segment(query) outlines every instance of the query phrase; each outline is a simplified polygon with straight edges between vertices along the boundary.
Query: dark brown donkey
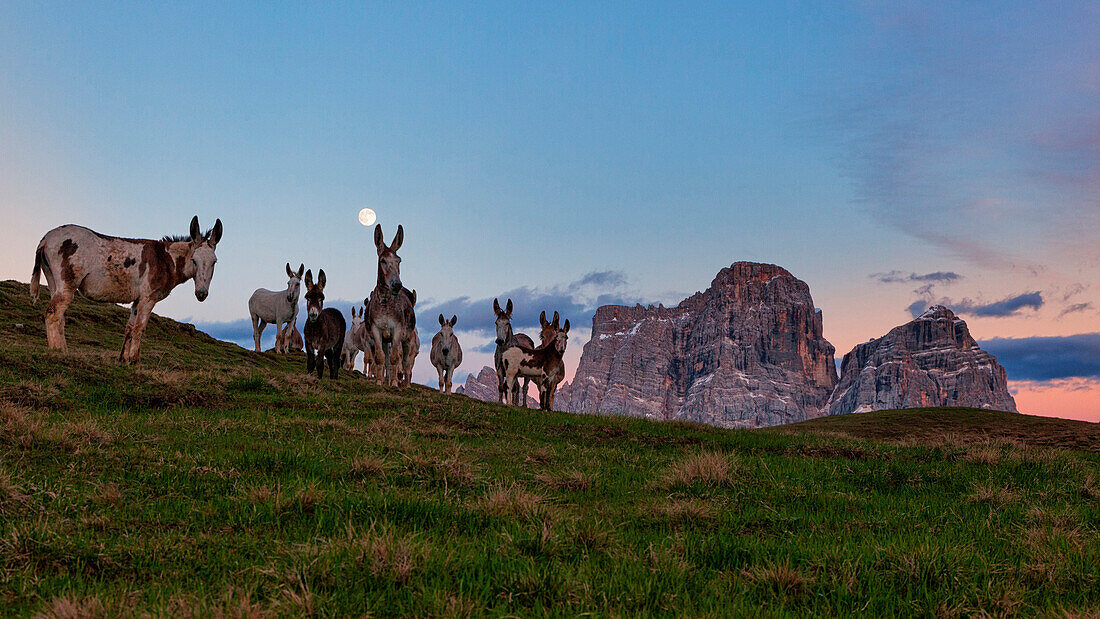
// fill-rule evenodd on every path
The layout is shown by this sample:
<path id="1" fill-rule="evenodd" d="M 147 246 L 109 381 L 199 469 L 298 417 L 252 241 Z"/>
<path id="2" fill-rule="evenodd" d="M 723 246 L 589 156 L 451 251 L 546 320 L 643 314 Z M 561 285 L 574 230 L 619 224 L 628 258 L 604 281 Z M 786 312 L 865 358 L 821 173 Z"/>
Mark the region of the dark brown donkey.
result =
<path id="1" fill-rule="evenodd" d="M 565 377 L 565 366 L 562 358 L 566 349 L 570 324 L 568 318 L 560 329 L 555 322 L 550 325 L 555 329 L 554 338 L 549 342 L 537 348 L 514 344 L 505 349 L 501 356 L 501 362 L 504 372 L 505 380 L 509 393 L 515 402 L 515 393 L 519 388 L 518 381 L 520 377 L 529 378 L 535 381 L 539 391 L 540 409 L 552 411 L 554 395 L 558 386 Z"/>
<path id="2" fill-rule="evenodd" d="M 65 225 L 47 232 L 37 247 L 30 287 L 31 296 L 37 301 L 40 285 L 40 276 L 44 274 L 50 289 L 51 298 L 44 314 L 48 347 L 65 351 L 65 312 L 77 292 L 95 301 L 131 304 L 131 315 L 126 327 L 120 359 L 123 363 L 136 363 L 139 359 L 141 339 L 155 304 L 167 297 L 174 288 L 192 279 L 195 283 L 195 297 L 201 302 L 207 298 L 216 260 L 215 249 L 222 236 L 222 223 L 218 219 L 212 229 L 202 235 L 197 216 L 191 220 L 189 234 L 185 236 L 166 236 L 160 240 L 125 238 L 104 235 L 79 225 Z"/>
<path id="3" fill-rule="evenodd" d="M 323 290 L 326 284 L 326 275 L 322 268 L 319 272 L 317 282 L 314 283 L 311 270 L 307 270 L 305 275 L 307 316 L 304 331 L 304 342 L 307 355 L 307 374 L 312 373 L 316 364 L 318 378 L 322 379 L 324 375 L 324 367 L 327 359 L 330 370 L 330 377 L 337 380 L 341 354 L 346 328 L 345 319 L 338 310 L 331 308 L 323 308 L 324 296 Z"/>

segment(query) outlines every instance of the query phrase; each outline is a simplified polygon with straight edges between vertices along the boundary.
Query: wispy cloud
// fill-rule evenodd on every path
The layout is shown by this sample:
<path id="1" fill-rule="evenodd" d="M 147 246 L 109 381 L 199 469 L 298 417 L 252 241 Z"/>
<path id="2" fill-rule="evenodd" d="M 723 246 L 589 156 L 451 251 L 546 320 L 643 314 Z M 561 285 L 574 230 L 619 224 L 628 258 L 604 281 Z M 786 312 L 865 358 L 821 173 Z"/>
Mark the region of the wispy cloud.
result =
<path id="1" fill-rule="evenodd" d="M 1096 310 L 1092 302 L 1085 302 L 1083 303 L 1078 303 L 1069 305 L 1063 309 L 1059 316 L 1062 317 L 1071 314 Z"/>
<path id="2" fill-rule="evenodd" d="M 981 302 L 966 298 L 959 300 L 944 298 L 938 300 L 922 299 L 913 302 L 907 309 L 914 318 L 920 315 L 931 305 L 944 305 L 956 313 L 980 317 L 1006 317 L 1015 315 L 1029 309 L 1037 310 L 1045 304 L 1041 292 L 1027 292 L 991 302 Z"/>
<path id="3" fill-rule="evenodd" d="M 936 283 L 949 284 L 957 281 L 963 277 L 957 273 L 948 271 L 939 271 L 930 273 L 920 274 L 911 272 L 907 273 L 900 271 L 895 270 L 887 272 L 869 274 L 869 277 L 876 280 L 881 283 Z"/>
<path id="4" fill-rule="evenodd" d="M 1043 238 L 1058 238 L 1060 247 L 1093 247 L 1100 214 L 1093 206 L 1100 200 L 1100 108 L 1090 104 L 1100 93 L 1095 38 L 1087 26 L 1100 17 L 1096 8 L 1085 3 L 1050 12 L 1038 5 L 1010 7 L 921 5 L 919 9 L 882 2 L 866 6 L 875 27 L 858 50 L 863 55 L 881 54 L 890 61 L 869 64 L 866 71 L 855 73 L 846 86 L 851 98 L 836 116 L 836 127 L 847 144 L 844 172 L 853 180 L 858 202 L 873 220 L 985 268 L 1030 270 L 1053 259 Z M 1005 238 L 1022 240 L 1007 245 Z"/>
<path id="5" fill-rule="evenodd" d="M 1086 333 L 1057 337 L 1002 338 L 980 341 L 979 345 L 995 356 L 1006 369 L 1010 379 L 1043 381 L 1076 377 L 1100 378 L 1100 333 Z"/>

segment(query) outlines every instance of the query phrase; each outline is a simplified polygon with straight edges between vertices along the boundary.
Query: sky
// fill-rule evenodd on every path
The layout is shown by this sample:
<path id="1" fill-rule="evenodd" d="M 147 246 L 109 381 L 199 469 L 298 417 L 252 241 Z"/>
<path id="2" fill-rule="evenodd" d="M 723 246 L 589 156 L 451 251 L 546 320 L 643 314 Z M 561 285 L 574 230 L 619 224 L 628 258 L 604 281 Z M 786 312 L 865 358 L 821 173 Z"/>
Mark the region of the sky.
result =
<path id="1" fill-rule="evenodd" d="M 1100 29 L 1100 7 L 1091 2 L 853 3 L 421 3 L 28 3 L 0 2 L 0 278 L 28 281 L 38 239 L 57 224 L 80 223 L 110 235 L 149 237 L 184 233 L 193 214 L 207 227 L 220 217 L 225 229 L 209 299 L 199 304 L 190 290 L 178 290 L 155 310 L 247 345 L 247 298 L 256 287 L 282 288 L 286 262 L 327 271 L 328 297 L 346 313 L 373 288 L 376 256 L 370 230 L 355 221 L 361 207 L 374 209 L 389 241 L 398 223 L 404 226 L 402 280 L 418 292 L 418 314 L 428 340 L 438 312 L 456 313 L 466 356 L 459 378 L 490 363 L 491 300 L 514 298 L 519 328 L 533 332 L 539 310 L 558 310 L 574 324 L 566 365 L 575 366 L 598 304 L 679 302 L 737 259 L 776 263 L 807 282 L 824 318 L 825 335 L 842 354 L 939 302 L 955 309 L 1006 368 L 1020 411 L 1100 422 Z M 413 377 L 421 383 L 435 380 L 424 352 Z"/>

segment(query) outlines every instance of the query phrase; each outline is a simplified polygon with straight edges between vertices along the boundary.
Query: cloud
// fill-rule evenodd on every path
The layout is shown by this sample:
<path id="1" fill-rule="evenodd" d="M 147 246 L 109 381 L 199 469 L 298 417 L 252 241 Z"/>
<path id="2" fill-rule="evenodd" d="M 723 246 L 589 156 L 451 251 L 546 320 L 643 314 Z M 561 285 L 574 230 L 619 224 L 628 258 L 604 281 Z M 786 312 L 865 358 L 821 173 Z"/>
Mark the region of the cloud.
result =
<path id="1" fill-rule="evenodd" d="M 1044 381 L 1077 377 L 1086 378 L 1100 378 L 1100 333 L 1086 333 L 1067 336 L 1054 337 L 998 338 L 978 342 L 981 348 L 993 354 L 1006 369 L 1010 379 Z"/>
<path id="2" fill-rule="evenodd" d="M 1059 315 L 1059 317 L 1074 313 L 1094 310 L 1095 308 L 1091 302 L 1086 302 L 1084 303 L 1078 303 L 1067 306 Z"/>
<path id="3" fill-rule="evenodd" d="M 954 304 L 954 310 L 959 313 L 963 313 L 981 317 L 1005 317 L 1013 315 L 1026 308 L 1037 309 L 1043 306 L 1044 302 L 1040 292 L 1028 292 L 994 302 L 982 304 L 965 299 Z"/>
<path id="4" fill-rule="evenodd" d="M 923 6 L 915 19 L 909 6 L 868 2 L 863 8 L 874 25 L 866 38 L 851 41 L 861 55 L 877 59 L 835 85 L 841 98 L 831 121 L 818 125 L 835 131 L 847 150 L 839 165 L 853 183 L 857 203 L 873 221 L 989 269 L 1027 269 L 1052 260 L 1050 239 L 1059 239 L 1058 247 L 1092 247 L 1100 214 L 1093 206 L 1100 197 L 1100 112 L 1086 102 L 1095 100 L 1100 64 L 1093 51 L 1095 38 L 1084 24 L 1095 23 L 1099 11 L 1085 4 L 1063 11 L 1049 12 L 1037 4 L 1031 7 Z"/>
<path id="5" fill-rule="evenodd" d="M 571 285 L 576 288 L 587 286 L 602 286 L 619 287 L 625 285 L 627 280 L 624 273 L 620 271 L 606 270 L 608 271 L 596 271 L 588 273 Z"/>
<path id="6" fill-rule="evenodd" d="M 418 305 L 418 315 L 431 316 L 433 323 L 437 314 L 442 313 L 446 316 L 457 315 L 459 319 L 456 328 L 460 330 L 473 332 L 483 336 L 495 335 L 495 316 L 493 312 L 493 300 L 497 299 L 503 307 L 509 298 L 514 302 L 513 325 L 517 331 L 538 327 L 540 312 L 545 311 L 550 315 L 557 310 L 564 321 L 567 317 L 575 328 L 589 325 L 598 306 L 612 304 L 624 304 L 633 305 L 638 299 L 616 290 L 626 285 L 627 279 L 621 271 L 595 271 L 586 274 L 575 281 L 545 289 L 524 286 L 505 291 L 495 296 L 475 299 L 468 296 L 462 296 L 438 302 L 430 301 L 421 309 Z"/>
<path id="7" fill-rule="evenodd" d="M 939 271 L 925 274 L 909 273 L 894 270 L 886 273 L 874 273 L 868 276 L 882 283 L 909 283 L 918 282 L 925 283 L 929 285 L 933 283 L 942 283 L 947 284 L 952 283 L 962 278 L 958 273 L 946 271 Z"/>
<path id="8" fill-rule="evenodd" d="M 919 316 L 929 307 L 933 305 L 942 305 L 951 309 L 958 314 L 964 314 L 979 317 L 1006 317 L 1015 315 L 1026 309 L 1039 309 L 1045 304 L 1041 292 L 1027 292 L 993 302 L 983 303 L 966 298 L 959 300 L 952 300 L 946 297 L 934 302 L 928 298 L 918 300 L 909 305 L 907 309 L 914 318 Z"/>

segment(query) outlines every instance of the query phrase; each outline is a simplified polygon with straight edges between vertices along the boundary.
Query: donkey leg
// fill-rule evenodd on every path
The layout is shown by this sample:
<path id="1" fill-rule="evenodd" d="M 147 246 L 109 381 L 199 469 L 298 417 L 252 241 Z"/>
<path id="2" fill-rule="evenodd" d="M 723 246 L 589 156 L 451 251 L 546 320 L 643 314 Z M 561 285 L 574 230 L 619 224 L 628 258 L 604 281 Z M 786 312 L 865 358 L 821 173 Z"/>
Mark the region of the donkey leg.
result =
<path id="1" fill-rule="evenodd" d="M 446 389 L 446 393 L 450 394 L 452 391 L 452 383 L 454 368 L 450 367 L 446 369 L 445 377 Z"/>
<path id="2" fill-rule="evenodd" d="M 262 333 L 266 325 L 266 323 L 260 319 L 258 315 L 252 313 L 251 317 L 252 319 L 254 339 L 254 352 L 261 352 L 261 339 Z"/>
<path id="3" fill-rule="evenodd" d="M 277 330 L 276 341 L 276 353 L 284 354 L 288 352 L 289 339 L 290 333 L 290 324 L 276 322 L 275 325 Z"/>
<path id="4" fill-rule="evenodd" d="M 445 369 L 441 366 L 436 366 L 438 377 L 438 381 L 439 389 L 440 393 L 444 393 L 445 379 Z"/>
<path id="5" fill-rule="evenodd" d="M 46 310 L 45 321 L 47 336 L 47 341 L 49 348 L 63 351 L 68 350 L 65 335 L 65 311 L 72 301 L 74 296 L 74 291 L 63 283 L 56 293 L 52 295 Z"/>
<path id="6" fill-rule="evenodd" d="M 315 360 L 314 351 L 312 346 L 306 346 L 307 364 L 306 362 L 307 370 L 307 376 L 313 372 Z"/>
<path id="7" fill-rule="evenodd" d="M 330 358 L 329 357 L 330 379 L 338 379 L 338 373 L 340 362 L 340 352 L 334 349 L 329 352 Z"/>
<path id="8" fill-rule="evenodd" d="M 142 336 L 155 303 L 151 300 L 140 299 L 132 304 L 131 315 L 126 328 L 126 334 L 120 360 L 126 364 L 135 364 L 139 361 L 141 340 Z"/>

